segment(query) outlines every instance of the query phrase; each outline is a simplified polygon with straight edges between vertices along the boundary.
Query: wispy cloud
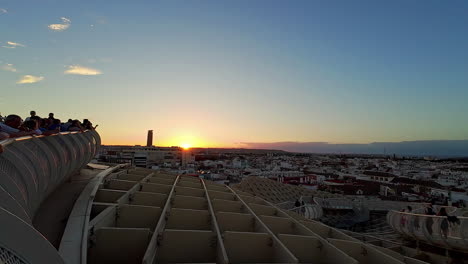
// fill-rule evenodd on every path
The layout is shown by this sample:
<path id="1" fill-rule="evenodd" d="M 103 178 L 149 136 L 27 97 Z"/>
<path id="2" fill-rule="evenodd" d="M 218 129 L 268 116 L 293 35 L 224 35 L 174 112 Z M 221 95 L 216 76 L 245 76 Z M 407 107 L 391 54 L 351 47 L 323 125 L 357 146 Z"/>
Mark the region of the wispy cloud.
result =
<path id="1" fill-rule="evenodd" d="M 23 44 L 9 41 L 6 43 L 11 46 L 20 47 L 27 47 Z"/>
<path id="2" fill-rule="evenodd" d="M 85 67 L 78 65 L 70 65 L 66 71 L 64 72 L 65 74 L 84 75 L 99 75 L 103 73 L 99 70 L 87 67 Z"/>
<path id="3" fill-rule="evenodd" d="M 41 76 L 25 75 L 21 78 L 21 79 L 17 81 L 17 84 L 29 84 L 38 82 L 43 80 L 45 78 Z"/>
<path id="4" fill-rule="evenodd" d="M 13 49 L 19 47 L 26 47 L 26 45 L 20 43 L 9 41 L 7 41 L 7 45 L 1 46 L 4 48 L 8 48 Z"/>
<path id="5" fill-rule="evenodd" d="M 8 13 L 6 9 L 2 8 L 0 8 L 0 14 Z"/>
<path id="6" fill-rule="evenodd" d="M 3 70 L 13 72 L 17 72 L 17 69 L 15 68 L 14 67 L 12 64 L 8 64 L 4 65 L 0 68 Z"/>
<path id="7" fill-rule="evenodd" d="M 48 28 L 55 31 L 63 31 L 69 28 L 71 24 L 71 20 L 65 17 L 61 17 L 62 23 L 52 24 L 48 25 Z"/>

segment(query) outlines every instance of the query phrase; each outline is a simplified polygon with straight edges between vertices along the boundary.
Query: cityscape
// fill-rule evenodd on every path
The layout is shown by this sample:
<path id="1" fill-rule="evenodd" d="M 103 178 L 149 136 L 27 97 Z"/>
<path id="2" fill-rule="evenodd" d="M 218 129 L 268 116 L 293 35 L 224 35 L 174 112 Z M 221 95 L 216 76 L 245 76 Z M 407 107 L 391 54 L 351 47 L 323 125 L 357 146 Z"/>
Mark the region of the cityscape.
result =
<path id="1" fill-rule="evenodd" d="M 163 169 L 178 174 L 188 174 L 224 184 L 235 184 L 241 182 L 244 178 L 253 177 L 265 178 L 286 184 L 298 185 L 313 190 L 319 190 L 346 195 L 359 195 L 369 197 L 377 197 L 396 201 L 426 202 L 443 205 L 461 205 L 468 201 L 468 157 L 444 159 L 432 157 L 405 157 L 393 155 L 369 155 L 337 154 L 332 155 L 307 153 L 296 153 L 277 150 L 259 149 L 215 149 L 172 147 L 153 147 L 153 135 L 150 129 L 147 139 L 147 146 L 103 146 L 96 158 L 99 162 L 120 163 L 127 163 L 136 167 L 157 170 Z"/>
<path id="2" fill-rule="evenodd" d="M 291 263 L 468 264 L 468 103 L 468 1 L 427 0 L 313 0 L 219 0 L 91 1 L 19 0 L 0 3 L 0 264 L 218 264 Z"/>

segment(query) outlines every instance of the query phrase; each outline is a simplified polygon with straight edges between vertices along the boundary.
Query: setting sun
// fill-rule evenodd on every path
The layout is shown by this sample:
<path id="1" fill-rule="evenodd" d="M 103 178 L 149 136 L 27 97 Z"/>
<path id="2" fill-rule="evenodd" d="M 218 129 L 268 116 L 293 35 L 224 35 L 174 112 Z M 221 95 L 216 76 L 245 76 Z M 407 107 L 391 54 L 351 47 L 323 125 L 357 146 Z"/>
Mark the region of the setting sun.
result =
<path id="1" fill-rule="evenodd" d="M 183 143 L 182 145 L 181 143 L 181 147 L 186 150 L 190 148 L 191 146 L 191 145 L 187 143 Z"/>

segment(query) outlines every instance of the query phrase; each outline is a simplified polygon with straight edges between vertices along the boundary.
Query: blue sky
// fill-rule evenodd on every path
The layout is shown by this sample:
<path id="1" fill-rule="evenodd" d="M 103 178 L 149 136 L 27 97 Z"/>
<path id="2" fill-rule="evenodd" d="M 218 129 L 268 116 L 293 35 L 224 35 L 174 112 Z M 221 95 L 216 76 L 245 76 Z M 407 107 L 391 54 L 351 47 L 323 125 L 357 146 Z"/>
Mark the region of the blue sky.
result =
<path id="1" fill-rule="evenodd" d="M 2 114 L 17 113 L 24 116 L 33 109 L 43 116 L 52 111 L 61 118 L 89 118 L 99 124 L 104 143 L 143 144 L 146 129 L 156 129 L 156 143 L 163 145 L 187 143 L 204 146 L 236 146 L 240 142 L 314 141 L 350 143 L 415 140 L 468 139 L 468 125 L 466 121 L 468 90 L 468 1 L 265 1 L 111 1 L 42 1 L 0 0 L 0 31 L 0 45 L 11 48 L 0 48 L 0 110 Z M 35 83 L 17 84 L 26 75 L 31 75 Z M 8 42 L 25 45 L 13 48 Z"/>

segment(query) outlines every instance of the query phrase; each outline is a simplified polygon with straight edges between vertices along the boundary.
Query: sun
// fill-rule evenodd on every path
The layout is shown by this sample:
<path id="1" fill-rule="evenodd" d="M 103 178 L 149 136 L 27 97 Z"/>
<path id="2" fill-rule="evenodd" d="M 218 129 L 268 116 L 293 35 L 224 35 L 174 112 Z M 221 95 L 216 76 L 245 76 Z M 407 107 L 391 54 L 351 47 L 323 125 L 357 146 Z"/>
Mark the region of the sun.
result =
<path id="1" fill-rule="evenodd" d="M 181 143 L 181 147 L 186 150 L 190 149 L 191 145 L 187 143 L 183 143 L 182 145 Z"/>

